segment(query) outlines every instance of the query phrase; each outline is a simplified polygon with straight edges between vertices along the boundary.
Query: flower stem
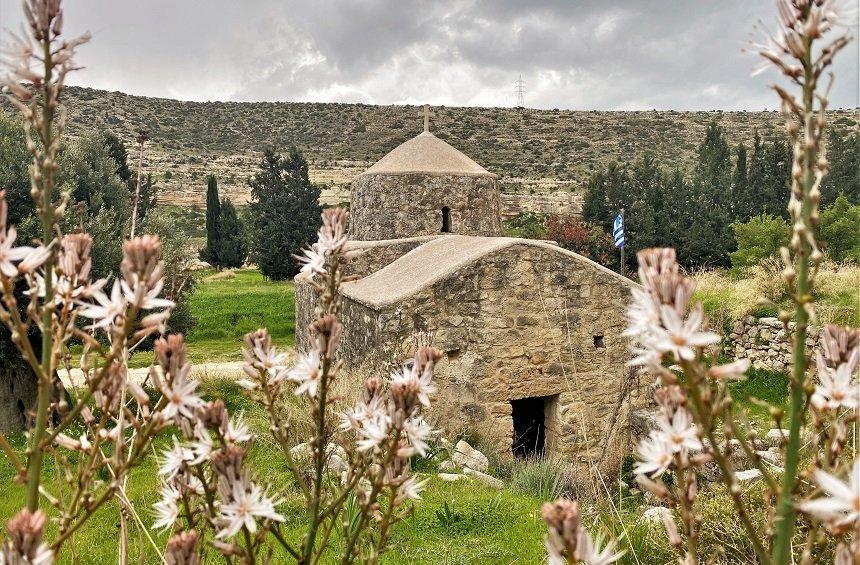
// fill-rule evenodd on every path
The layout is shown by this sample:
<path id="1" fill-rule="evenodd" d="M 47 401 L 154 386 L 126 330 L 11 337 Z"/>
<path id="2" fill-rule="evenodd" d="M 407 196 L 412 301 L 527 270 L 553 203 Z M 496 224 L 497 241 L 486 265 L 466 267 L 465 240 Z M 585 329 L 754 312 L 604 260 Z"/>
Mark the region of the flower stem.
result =
<path id="1" fill-rule="evenodd" d="M 36 511 L 39 506 L 39 488 L 43 457 L 42 440 L 48 423 L 53 375 L 52 360 L 53 356 L 52 329 L 53 282 L 52 277 L 54 259 L 53 250 L 44 264 L 45 278 L 45 292 L 42 315 L 42 346 L 41 357 L 42 373 L 39 377 L 35 428 L 32 435 L 28 452 L 27 485 L 26 504 L 30 511 Z M 40 162 L 42 184 L 41 188 L 42 204 L 41 216 L 43 245 L 48 246 L 53 239 L 54 213 L 52 198 L 54 163 L 49 157 L 53 152 L 52 145 L 54 106 L 55 102 L 51 84 L 53 71 L 53 66 L 50 37 L 46 36 L 42 42 L 44 62 L 44 85 L 42 95 L 42 137 L 44 156 Z"/>
<path id="2" fill-rule="evenodd" d="M 811 246 L 807 237 L 801 237 L 795 249 L 797 260 L 795 298 L 795 332 L 793 336 L 792 373 L 790 385 L 789 430 L 783 477 L 776 508 L 775 524 L 776 528 L 772 557 L 775 564 L 786 564 L 791 562 L 791 541 L 795 526 L 795 511 L 793 503 L 793 495 L 797 480 L 800 451 L 800 431 L 804 420 L 806 395 L 804 383 L 807 362 L 806 353 L 806 341 L 809 318 L 807 303 L 811 301 L 811 287 L 809 278 Z M 805 39 L 803 98 L 805 148 L 801 166 L 803 171 L 802 184 L 802 199 L 799 219 L 805 229 L 812 229 L 810 218 L 814 206 L 810 193 L 815 181 L 814 165 L 817 161 L 818 146 L 814 139 L 814 94 L 815 86 L 811 58 L 811 40 Z"/>

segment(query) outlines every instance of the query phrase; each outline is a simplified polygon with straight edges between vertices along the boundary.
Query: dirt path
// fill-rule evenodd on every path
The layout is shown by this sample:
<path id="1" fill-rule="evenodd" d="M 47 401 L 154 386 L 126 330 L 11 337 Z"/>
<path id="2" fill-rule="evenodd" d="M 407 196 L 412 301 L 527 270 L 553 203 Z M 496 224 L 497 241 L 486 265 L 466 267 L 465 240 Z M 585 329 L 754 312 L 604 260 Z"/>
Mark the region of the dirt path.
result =
<path id="1" fill-rule="evenodd" d="M 191 375 L 194 379 L 202 380 L 215 377 L 226 377 L 238 379 L 244 374 L 242 370 L 243 361 L 232 361 L 230 362 L 220 362 L 192 364 Z M 70 373 L 64 370 L 58 372 L 65 387 L 67 387 L 82 383 L 83 375 L 81 369 L 73 368 Z M 129 369 L 129 377 L 133 380 L 139 383 L 143 382 L 147 376 L 149 369 L 148 367 Z"/>

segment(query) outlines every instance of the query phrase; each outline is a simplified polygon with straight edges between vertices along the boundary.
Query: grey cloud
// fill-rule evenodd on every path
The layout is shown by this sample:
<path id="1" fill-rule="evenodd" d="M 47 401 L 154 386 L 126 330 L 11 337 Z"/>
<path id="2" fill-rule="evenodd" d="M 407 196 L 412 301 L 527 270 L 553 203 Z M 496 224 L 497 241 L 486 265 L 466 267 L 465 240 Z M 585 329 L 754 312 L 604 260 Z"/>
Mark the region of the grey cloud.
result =
<path id="1" fill-rule="evenodd" d="M 776 99 L 765 86 L 777 76 L 749 77 L 757 58 L 741 52 L 757 20 L 772 21 L 776 12 L 771 1 L 727 0 L 577 0 L 309 0 L 183 1 L 77 0 L 66 4 L 69 31 L 93 30 L 93 42 L 81 50 L 80 61 L 89 68 L 75 79 L 82 84 L 140 94 L 194 99 L 358 101 L 383 104 L 425 102 L 454 105 L 513 105 L 513 82 L 521 72 L 525 80 L 528 106 L 592 109 L 759 109 L 776 106 Z M 832 98 L 834 107 L 858 107 L 858 56 L 856 44 L 842 54 L 835 69 L 839 78 Z M 16 0 L 0 0 L 0 15 L 4 26 L 15 27 L 19 9 Z"/>

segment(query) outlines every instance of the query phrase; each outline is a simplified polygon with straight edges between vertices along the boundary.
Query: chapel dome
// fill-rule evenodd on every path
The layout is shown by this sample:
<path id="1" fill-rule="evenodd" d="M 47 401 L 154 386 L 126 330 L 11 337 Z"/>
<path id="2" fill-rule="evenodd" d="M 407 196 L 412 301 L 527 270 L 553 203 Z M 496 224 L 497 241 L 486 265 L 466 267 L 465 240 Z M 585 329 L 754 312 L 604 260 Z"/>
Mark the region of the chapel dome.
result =
<path id="1" fill-rule="evenodd" d="M 384 240 L 416 237 L 448 233 L 477 236 L 501 236 L 500 198 L 497 175 L 489 172 L 463 153 L 426 130 L 422 133 L 396 147 L 363 173 L 357 176 L 350 185 L 350 237 L 356 240 Z"/>
<path id="2" fill-rule="evenodd" d="M 432 175 L 459 175 L 496 177 L 462 152 L 429 132 L 425 131 L 393 149 L 363 173 L 361 175 L 384 174 L 405 174 L 420 173 Z"/>

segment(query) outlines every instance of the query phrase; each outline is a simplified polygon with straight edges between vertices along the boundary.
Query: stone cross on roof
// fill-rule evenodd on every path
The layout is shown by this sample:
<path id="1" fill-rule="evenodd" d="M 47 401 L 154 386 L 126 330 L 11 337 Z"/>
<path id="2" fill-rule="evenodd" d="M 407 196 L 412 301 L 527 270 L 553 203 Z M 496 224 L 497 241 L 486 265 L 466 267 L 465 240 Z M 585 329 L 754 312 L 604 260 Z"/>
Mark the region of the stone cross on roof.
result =
<path id="1" fill-rule="evenodd" d="M 423 106 L 424 128 L 423 132 L 429 132 L 429 123 L 430 117 L 434 115 L 430 110 L 430 106 L 426 104 Z"/>

